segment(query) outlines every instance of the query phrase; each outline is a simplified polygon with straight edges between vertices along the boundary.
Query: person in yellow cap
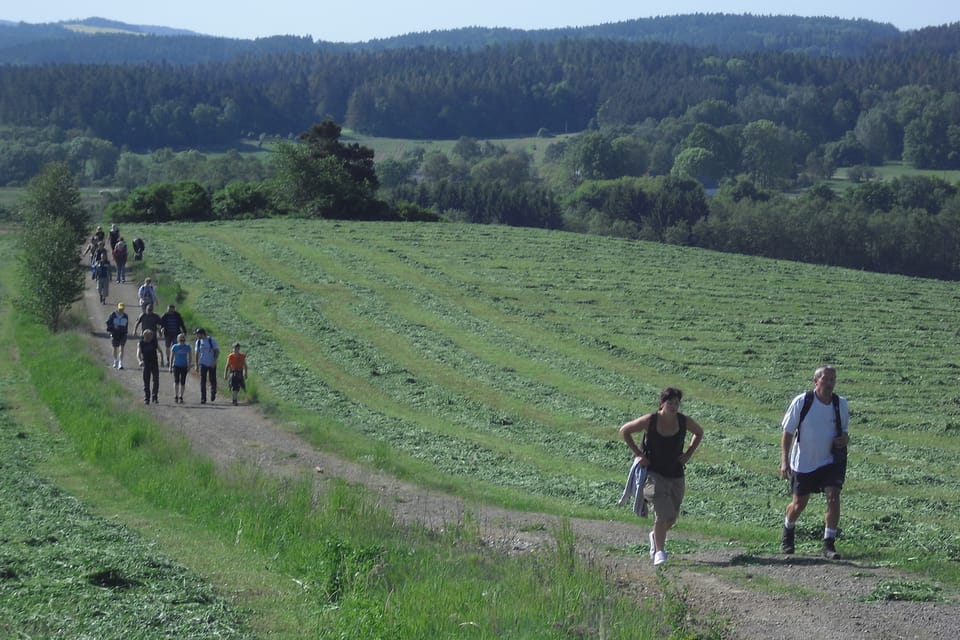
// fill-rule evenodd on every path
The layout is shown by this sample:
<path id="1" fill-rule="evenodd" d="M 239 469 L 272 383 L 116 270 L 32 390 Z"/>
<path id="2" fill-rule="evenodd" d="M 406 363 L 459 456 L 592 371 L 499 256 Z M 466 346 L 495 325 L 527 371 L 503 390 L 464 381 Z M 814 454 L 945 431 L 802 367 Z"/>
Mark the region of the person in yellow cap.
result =
<path id="1" fill-rule="evenodd" d="M 113 367 L 119 369 L 123 369 L 123 362 L 124 348 L 127 338 L 129 323 L 129 318 L 125 312 L 125 306 L 123 302 L 119 302 L 116 308 L 108 317 L 106 321 L 106 327 L 111 336 L 113 351 Z"/>

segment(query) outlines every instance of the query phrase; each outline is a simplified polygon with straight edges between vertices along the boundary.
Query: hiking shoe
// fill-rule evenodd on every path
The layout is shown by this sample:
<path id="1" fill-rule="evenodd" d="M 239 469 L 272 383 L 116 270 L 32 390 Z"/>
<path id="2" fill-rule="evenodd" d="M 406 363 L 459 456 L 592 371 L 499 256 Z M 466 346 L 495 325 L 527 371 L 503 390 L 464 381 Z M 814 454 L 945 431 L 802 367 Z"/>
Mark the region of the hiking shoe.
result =
<path id="1" fill-rule="evenodd" d="M 822 553 L 823 557 L 832 560 L 836 560 L 841 558 L 841 555 L 835 550 L 835 538 L 825 538 L 823 541 L 823 546 Z"/>
<path id="2" fill-rule="evenodd" d="M 795 529 L 790 529 L 784 526 L 783 531 L 780 549 L 782 554 L 793 554 L 795 551 Z"/>
<path id="3" fill-rule="evenodd" d="M 654 566 L 659 566 L 667 562 L 669 556 L 667 552 L 662 550 L 656 552 L 653 561 Z"/>
<path id="4" fill-rule="evenodd" d="M 651 560 L 654 559 L 656 552 L 655 536 L 653 531 L 651 531 L 648 536 L 649 540 L 649 552 Z"/>

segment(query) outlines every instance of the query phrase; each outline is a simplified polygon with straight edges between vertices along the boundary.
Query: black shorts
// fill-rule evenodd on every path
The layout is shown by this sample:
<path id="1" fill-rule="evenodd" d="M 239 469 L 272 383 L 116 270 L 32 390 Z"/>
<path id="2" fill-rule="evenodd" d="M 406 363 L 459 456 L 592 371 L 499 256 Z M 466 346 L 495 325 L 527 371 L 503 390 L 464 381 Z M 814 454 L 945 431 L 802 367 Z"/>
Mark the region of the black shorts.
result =
<path id="1" fill-rule="evenodd" d="M 245 383 L 242 371 L 230 371 L 229 376 L 230 388 L 234 391 L 245 390 Z"/>
<path id="2" fill-rule="evenodd" d="M 111 335 L 112 341 L 112 346 L 117 347 L 125 345 L 127 341 L 128 333 L 115 333 Z"/>
<path id="3" fill-rule="evenodd" d="M 845 478 L 845 466 L 837 463 L 830 463 L 807 473 L 792 472 L 791 489 L 793 495 L 804 496 L 813 493 L 822 493 L 826 487 L 842 488 Z"/>

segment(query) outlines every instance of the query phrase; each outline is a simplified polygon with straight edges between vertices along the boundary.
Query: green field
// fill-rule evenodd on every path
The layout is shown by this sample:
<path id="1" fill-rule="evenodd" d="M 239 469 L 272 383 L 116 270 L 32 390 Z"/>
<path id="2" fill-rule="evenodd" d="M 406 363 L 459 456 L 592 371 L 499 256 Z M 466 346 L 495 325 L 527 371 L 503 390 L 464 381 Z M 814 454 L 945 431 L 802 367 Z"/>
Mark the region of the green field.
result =
<path id="1" fill-rule="evenodd" d="M 955 598 L 960 585 L 958 519 L 960 408 L 956 286 L 952 284 L 556 232 L 489 226 L 274 220 L 227 224 L 172 224 L 121 229 L 148 239 L 146 266 L 162 293 L 226 345 L 238 338 L 245 346 L 264 413 L 322 448 L 477 501 L 565 515 L 637 521 L 628 510 L 614 507 L 631 456 L 616 434 L 620 423 L 655 408 L 658 391 L 669 383 L 685 390 L 684 409 L 704 426 L 707 437 L 688 469 L 687 500 L 671 549 L 680 555 L 733 546 L 763 563 L 776 553 L 787 489 L 779 479 L 779 420 L 790 398 L 809 386 L 814 368 L 826 361 L 838 367 L 838 391 L 850 399 L 852 447 L 841 529 L 843 557 L 859 566 L 894 568 L 924 599 Z M 556 530 L 556 554 L 505 558 L 477 544 L 468 522 L 441 536 L 394 527 L 388 515 L 367 506 L 361 491 L 337 489 L 317 502 L 308 484 L 263 477 L 249 469 L 220 475 L 144 415 L 84 352 L 85 337 L 71 331 L 53 336 L 16 316 L 6 303 L 0 324 L 6 376 L 0 390 L 0 426 L 8 436 L 4 455 L 6 523 L 0 566 L 0 629 L 66 638 L 80 624 L 102 638 L 120 638 L 130 628 L 148 637 L 205 637 L 218 624 L 220 637 L 455 637 L 466 619 L 485 637 L 570 637 L 553 631 L 558 622 L 596 630 L 597 637 L 659 638 L 668 623 L 677 635 L 686 608 L 668 579 L 657 583 L 667 597 L 634 602 L 615 593 L 602 574 L 572 563 L 570 531 Z M 45 485 L 44 472 L 97 506 L 95 511 L 154 533 L 165 555 Z M 814 500 L 799 527 L 798 552 L 816 554 L 822 529 L 822 501 Z M 605 553 L 627 557 L 647 555 L 641 540 L 631 539 Z M 12 239 L 7 236 L 2 296 L 10 298 Z M 169 556 L 214 579 L 217 589 L 171 562 Z M 492 592 L 502 599 L 494 609 L 476 594 Z"/>
<path id="2" fill-rule="evenodd" d="M 248 346 L 251 365 L 278 405 L 305 409 L 314 420 L 303 427 L 317 444 L 425 483 L 489 501 L 568 514 L 627 518 L 614 507 L 630 457 L 615 431 L 624 421 L 655 408 L 658 390 L 669 383 L 685 389 L 684 409 L 706 427 L 706 439 L 689 470 L 683 527 L 705 534 L 732 535 L 758 551 L 775 549 L 787 489 L 777 477 L 780 418 L 791 397 L 809 387 L 813 370 L 824 361 L 839 367 L 838 392 L 851 400 L 853 447 L 841 527 L 851 553 L 930 570 L 943 580 L 958 581 L 959 535 L 960 508 L 960 355 L 955 313 L 960 295 L 953 284 L 554 232 L 477 226 L 284 221 L 237 224 L 166 225 L 136 230 L 147 238 L 154 277 L 180 288 L 182 300 L 223 342 L 238 339 Z M 815 507 L 801 522 L 812 550 L 822 526 L 821 514 Z"/>

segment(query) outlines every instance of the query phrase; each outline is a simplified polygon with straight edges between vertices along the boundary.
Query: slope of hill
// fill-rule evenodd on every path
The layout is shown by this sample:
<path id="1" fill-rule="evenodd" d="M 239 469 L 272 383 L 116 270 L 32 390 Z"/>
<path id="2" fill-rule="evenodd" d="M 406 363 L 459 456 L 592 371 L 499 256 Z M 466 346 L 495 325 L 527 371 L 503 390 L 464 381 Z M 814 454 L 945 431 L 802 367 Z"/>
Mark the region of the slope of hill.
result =
<path id="1" fill-rule="evenodd" d="M 418 47 L 469 49 L 525 41 L 543 42 L 564 39 L 599 39 L 629 42 L 656 42 L 714 48 L 721 52 L 744 51 L 780 51 L 832 56 L 858 56 L 879 45 L 897 41 L 903 34 L 892 25 L 869 21 L 820 17 L 695 14 L 634 20 L 577 28 L 527 30 L 477 27 L 416 33 L 362 43 L 314 42 L 309 38 L 283 36 L 245 40 L 207 36 L 184 30 L 164 27 L 132 25 L 100 18 L 45 24 L 12 23 L 0 20 L 0 64 L 37 64 L 61 62 L 92 63 L 121 63 L 160 61 L 187 64 L 226 59 L 239 55 L 316 50 L 373 50 Z"/>

